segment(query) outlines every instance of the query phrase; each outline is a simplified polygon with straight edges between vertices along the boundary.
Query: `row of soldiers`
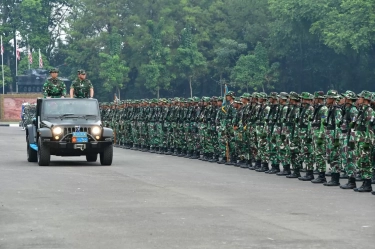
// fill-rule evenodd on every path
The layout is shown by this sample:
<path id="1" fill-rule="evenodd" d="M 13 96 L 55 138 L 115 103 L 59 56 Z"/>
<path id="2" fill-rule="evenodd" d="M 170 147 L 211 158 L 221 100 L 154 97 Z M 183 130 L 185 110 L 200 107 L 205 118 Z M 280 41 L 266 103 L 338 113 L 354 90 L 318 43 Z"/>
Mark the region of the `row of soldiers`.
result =
<path id="1" fill-rule="evenodd" d="M 104 125 L 112 128 L 115 133 L 115 144 L 124 148 L 195 159 L 246 168 L 260 172 L 293 178 L 327 186 L 339 186 L 343 189 L 352 189 L 357 192 L 371 192 L 375 178 L 374 163 L 374 131 L 375 127 L 374 118 L 375 93 L 363 91 L 359 94 L 349 91 L 340 94 L 332 89 L 325 94 L 320 90 L 313 94 L 306 92 L 299 94 L 295 92 L 270 93 L 269 95 L 263 92 L 245 93 L 236 98 L 233 91 L 227 92 L 224 97 L 205 97 L 141 100 L 131 100 L 113 103 L 100 103 Z M 329 166 L 331 181 L 326 180 L 327 162 Z M 348 182 L 340 185 L 340 178 L 347 178 Z M 362 186 L 356 187 L 356 179 L 363 182 Z M 302 177 L 301 172 L 307 172 Z"/>

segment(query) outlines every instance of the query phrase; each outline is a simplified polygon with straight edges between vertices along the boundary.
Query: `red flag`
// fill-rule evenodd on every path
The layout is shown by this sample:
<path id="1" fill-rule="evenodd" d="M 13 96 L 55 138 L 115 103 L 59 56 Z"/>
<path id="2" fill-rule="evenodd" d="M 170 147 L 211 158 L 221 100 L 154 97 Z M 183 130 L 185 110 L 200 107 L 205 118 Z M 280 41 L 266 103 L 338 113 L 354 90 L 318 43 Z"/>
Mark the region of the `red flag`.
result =
<path id="1" fill-rule="evenodd" d="M 29 64 L 32 64 L 33 60 L 32 59 L 32 55 L 29 47 L 28 52 L 28 56 Z"/>
<path id="2" fill-rule="evenodd" d="M 39 68 L 43 68 L 43 62 L 40 50 L 39 48 Z"/>
<path id="3" fill-rule="evenodd" d="M 16 51 L 16 56 L 17 60 L 20 60 L 20 52 L 17 44 Z"/>

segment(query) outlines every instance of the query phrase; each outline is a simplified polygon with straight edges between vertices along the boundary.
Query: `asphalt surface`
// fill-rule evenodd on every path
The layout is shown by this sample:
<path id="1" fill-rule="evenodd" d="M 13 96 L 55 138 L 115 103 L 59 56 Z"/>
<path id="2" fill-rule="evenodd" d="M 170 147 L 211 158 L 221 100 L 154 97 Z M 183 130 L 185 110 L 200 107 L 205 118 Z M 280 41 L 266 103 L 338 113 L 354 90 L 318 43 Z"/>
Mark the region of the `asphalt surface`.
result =
<path id="1" fill-rule="evenodd" d="M 133 249 L 154 248 L 168 249 L 175 248 L 310 248 L 375 248 L 375 196 L 368 193 L 356 193 L 351 190 L 342 190 L 337 187 L 327 187 L 234 167 L 170 156 L 166 156 L 116 148 L 112 166 L 100 166 L 100 163 L 86 163 L 84 158 L 52 157 L 53 163 L 49 168 L 26 162 L 26 146 L 24 130 L 13 127 L 0 127 L 0 248 L 109 248 L 129 248 Z"/>

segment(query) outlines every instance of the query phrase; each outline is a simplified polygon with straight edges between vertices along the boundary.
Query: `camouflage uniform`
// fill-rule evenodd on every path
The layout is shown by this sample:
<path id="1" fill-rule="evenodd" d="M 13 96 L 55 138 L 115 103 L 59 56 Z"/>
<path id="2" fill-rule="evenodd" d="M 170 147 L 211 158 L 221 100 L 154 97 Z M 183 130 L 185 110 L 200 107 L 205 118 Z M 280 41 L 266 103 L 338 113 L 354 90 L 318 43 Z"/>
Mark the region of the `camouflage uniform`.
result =
<path id="1" fill-rule="evenodd" d="M 74 89 L 74 98 L 90 98 L 90 89 L 94 88 L 90 80 L 87 79 L 81 80 L 78 78 L 72 82 L 70 89 Z"/>
<path id="2" fill-rule="evenodd" d="M 44 98 L 50 97 L 53 98 L 60 98 L 65 96 L 66 94 L 66 87 L 65 83 L 58 78 L 53 78 L 51 77 L 47 79 L 43 86 L 43 94 Z M 60 72 L 56 69 L 52 69 L 48 72 L 53 73 L 57 73 Z"/>

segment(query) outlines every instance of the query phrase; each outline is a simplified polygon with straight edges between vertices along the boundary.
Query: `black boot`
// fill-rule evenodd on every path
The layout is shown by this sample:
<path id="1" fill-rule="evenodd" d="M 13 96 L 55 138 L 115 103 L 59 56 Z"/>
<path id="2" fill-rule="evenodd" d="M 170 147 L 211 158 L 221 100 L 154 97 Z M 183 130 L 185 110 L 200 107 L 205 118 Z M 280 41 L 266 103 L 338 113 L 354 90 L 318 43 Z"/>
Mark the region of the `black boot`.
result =
<path id="1" fill-rule="evenodd" d="M 311 181 L 313 183 L 326 183 L 327 181 L 326 182 L 325 172 L 319 172 L 319 174 L 317 178 Z"/>
<path id="2" fill-rule="evenodd" d="M 246 167 L 249 168 L 252 166 L 252 160 L 250 159 L 246 161 Z"/>
<path id="3" fill-rule="evenodd" d="M 262 162 L 261 165 L 262 165 L 261 168 L 256 169 L 256 172 L 265 172 L 269 170 L 269 167 L 268 162 Z"/>
<path id="4" fill-rule="evenodd" d="M 361 187 L 357 188 L 352 189 L 356 192 L 372 192 L 371 179 L 365 179 Z"/>
<path id="5" fill-rule="evenodd" d="M 221 164 L 225 164 L 227 162 L 227 158 L 225 157 L 224 157 L 216 163 Z"/>
<path id="6" fill-rule="evenodd" d="M 375 191 L 370 192 L 374 195 L 375 195 Z"/>
<path id="7" fill-rule="evenodd" d="M 204 153 L 202 160 L 203 161 L 207 161 L 210 159 L 210 155 L 212 157 L 211 153 Z"/>
<path id="8" fill-rule="evenodd" d="M 186 158 L 190 158 L 192 155 L 192 151 L 187 151 L 187 154 L 183 157 Z"/>
<path id="9" fill-rule="evenodd" d="M 344 184 L 345 185 L 340 185 L 340 188 L 343 189 L 352 189 L 356 188 L 356 182 L 355 177 L 349 177 L 348 179 L 348 183 Z"/>
<path id="10" fill-rule="evenodd" d="M 255 170 L 261 168 L 261 160 L 259 160 L 255 161 L 255 164 L 251 167 L 248 169 Z"/>
<path id="11" fill-rule="evenodd" d="M 174 151 L 172 155 L 173 156 L 178 156 L 179 152 L 179 149 L 175 148 L 174 147 Z"/>
<path id="12" fill-rule="evenodd" d="M 331 168 L 327 173 L 326 171 L 326 176 L 331 176 L 332 172 L 331 173 Z"/>
<path id="13" fill-rule="evenodd" d="M 340 173 L 331 173 L 331 181 L 328 182 L 323 184 L 325 186 L 340 186 L 340 182 L 339 181 L 340 177 Z"/>
<path id="14" fill-rule="evenodd" d="M 286 176 L 286 178 L 293 179 L 293 178 L 297 178 L 301 176 L 300 174 L 300 170 L 301 169 L 297 168 L 293 170 L 293 174 L 292 172 L 291 174 Z"/>
<path id="15" fill-rule="evenodd" d="M 356 177 L 356 181 L 363 181 L 361 174 L 362 173 L 357 173 Z"/>
<path id="16" fill-rule="evenodd" d="M 167 152 L 166 150 L 165 155 L 171 155 L 172 153 L 171 147 L 170 149 L 168 146 Z"/>
<path id="17" fill-rule="evenodd" d="M 318 175 L 319 174 L 319 170 L 317 169 L 316 169 L 313 171 L 314 175 Z"/>
<path id="18" fill-rule="evenodd" d="M 314 177 L 313 170 L 307 170 L 306 173 L 306 175 L 302 177 L 297 178 L 302 181 L 310 181 L 314 179 Z"/>
<path id="19" fill-rule="evenodd" d="M 342 171 L 344 172 L 340 175 L 340 179 L 348 179 L 348 176 L 346 171 Z"/>
<path id="20" fill-rule="evenodd" d="M 289 165 L 284 165 L 283 167 L 283 171 L 280 172 L 275 175 L 279 176 L 284 176 L 289 175 L 291 174 L 290 165 L 288 164 Z"/>
<path id="21" fill-rule="evenodd" d="M 280 165 L 278 164 L 274 164 L 273 163 L 272 168 L 268 173 L 269 174 L 276 174 L 280 172 Z"/>
<path id="22" fill-rule="evenodd" d="M 234 163 L 233 161 L 234 164 L 233 165 L 237 167 L 241 166 L 240 165 L 239 160 L 238 162 L 238 158 L 236 155 L 234 158 Z"/>
<path id="23" fill-rule="evenodd" d="M 179 153 L 178 157 L 182 157 L 186 156 L 186 150 L 182 149 L 181 148 L 180 155 Z"/>
<path id="24" fill-rule="evenodd" d="M 248 163 L 247 165 L 248 160 L 243 159 L 239 161 L 239 164 L 240 168 L 248 168 Z"/>
<path id="25" fill-rule="evenodd" d="M 212 163 L 220 161 L 219 160 L 219 155 L 213 155 L 211 159 L 208 161 Z"/>
<path id="26" fill-rule="evenodd" d="M 191 157 L 189 158 L 192 159 L 196 159 L 200 158 L 199 152 L 197 151 L 193 151 L 193 153 Z"/>
<path id="27" fill-rule="evenodd" d="M 235 158 L 233 157 L 235 156 L 231 156 L 230 159 L 231 160 L 227 160 L 229 161 L 224 164 L 226 165 L 230 165 L 228 166 L 233 165 L 237 162 L 236 161 Z"/>

